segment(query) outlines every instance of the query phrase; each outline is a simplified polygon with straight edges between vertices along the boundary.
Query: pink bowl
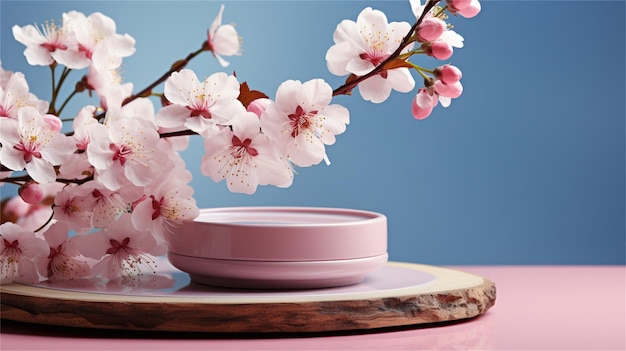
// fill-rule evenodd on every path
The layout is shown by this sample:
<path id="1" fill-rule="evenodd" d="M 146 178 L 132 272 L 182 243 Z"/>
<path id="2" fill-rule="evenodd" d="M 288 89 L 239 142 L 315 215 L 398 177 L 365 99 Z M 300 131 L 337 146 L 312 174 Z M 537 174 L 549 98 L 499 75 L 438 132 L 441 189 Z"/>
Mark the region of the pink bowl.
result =
<path id="1" fill-rule="evenodd" d="M 374 212 L 346 209 L 295 207 L 245 207 L 241 208 L 221 208 L 201 210 L 199 217 L 177 229 L 170 243 L 168 258 L 173 265 L 190 274 L 192 280 L 206 284 L 235 287 L 258 288 L 314 288 L 355 284 L 363 280 L 366 274 L 382 266 L 387 260 L 387 222 L 385 216 Z"/>

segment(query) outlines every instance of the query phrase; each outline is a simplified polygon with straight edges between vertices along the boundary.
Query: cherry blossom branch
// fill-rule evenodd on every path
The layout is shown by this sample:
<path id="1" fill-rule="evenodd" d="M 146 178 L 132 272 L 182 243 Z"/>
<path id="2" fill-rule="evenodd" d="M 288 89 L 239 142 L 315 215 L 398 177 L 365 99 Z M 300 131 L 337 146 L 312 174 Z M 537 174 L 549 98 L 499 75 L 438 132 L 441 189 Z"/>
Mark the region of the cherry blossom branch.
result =
<path id="1" fill-rule="evenodd" d="M 52 211 L 52 212 L 46 221 L 39 227 L 32 232 L 36 233 L 42 230 L 51 223 L 54 217 L 54 211 Z M 52 208 L 54 208 L 54 204 L 52 204 Z"/>
<path id="2" fill-rule="evenodd" d="M 187 129 L 188 130 L 183 130 L 179 131 L 162 133 L 159 134 L 160 138 L 167 138 L 171 137 L 186 136 L 197 135 L 199 134 L 191 130 Z"/>
<path id="3" fill-rule="evenodd" d="M 60 115 L 69 102 L 79 91 L 76 89 L 74 89 L 70 95 L 66 98 L 57 112 Z"/>
<path id="4" fill-rule="evenodd" d="M 56 102 L 61 88 L 64 82 L 69 74 L 72 70 L 65 67 L 64 68 L 58 83 L 55 87 L 54 78 L 54 72 L 57 64 L 50 65 L 52 72 L 52 81 L 53 87 L 52 92 L 52 96 L 49 108 L 47 113 L 58 115 L 59 113 L 55 108 Z"/>
<path id="5" fill-rule="evenodd" d="M 428 12 L 440 2 L 440 0 L 429 0 L 425 5 L 422 13 L 418 19 L 413 25 L 405 37 L 404 37 L 399 46 L 394 52 L 371 71 L 363 76 L 358 76 L 352 75 L 347 79 L 345 84 L 337 88 L 333 92 L 333 96 L 342 95 L 350 95 L 352 90 L 361 82 L 369 78 L 378 74 L 385 69 L 385 67 L 395 60 L 399 58 L 404 48 L 414 41 L 413 35 L 417 30 Z"/>
<path id="6" fill-rule="evenodd" d="M 51 73 L 51 90 L 52 94 L 51 99 L 52 101 L 47 112 L 50 113 L 52 112 L 54 99 L 55 98 L 54 93 L 56 88 L 55 83 L 56 76 L 55 73 L 56 62 L 55 62 L 49 66 Z"/>
<path id="7" fill-rule="evenodd" d="M 11 184 L 20 185 L 27 182 L 33 181 L 32 177 L 27 174 L 25 175 L 0 178 L 0 182 L 13 183 Z M 81 179 L 67 179 L 59 178 L 54 181 L 66 184 L 77 184 L 79 185 L 87 182 L 93 180 L 93 176 L 91 176 Z M 2 171 L 11 171 L 11 170 L 3 166 L 2 167 Z"/>

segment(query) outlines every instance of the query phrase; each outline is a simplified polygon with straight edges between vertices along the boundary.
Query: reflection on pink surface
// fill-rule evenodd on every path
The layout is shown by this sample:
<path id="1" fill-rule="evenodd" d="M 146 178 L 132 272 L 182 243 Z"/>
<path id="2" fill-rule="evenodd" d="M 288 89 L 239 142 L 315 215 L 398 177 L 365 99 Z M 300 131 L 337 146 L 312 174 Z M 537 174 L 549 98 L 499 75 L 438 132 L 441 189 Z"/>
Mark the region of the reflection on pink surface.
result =
<path id="1" fill-rule="evenodd" d="M 373 333 L 342 335 L 299 335 L 286 338 L 261 338 L 221 335 L 112 332 L 45 327 L 3 322 L 0 344 L 2 350 L 31 350 L 35 349 L 58 350 L 307 350 L 500 350 L 626 350 L 626 321 L 625 288 L 626 266 L 484 266 L 468 267 L 450 267 L 489 278 L 496 283 L 498 294 L 496 305 L 480 317 L 459 323 Z"/>
<path id="2" fill-rule="evenodd" d="M 377 332 L 297 335 L 274 335 L 257 338 L 252 335 L 231 335 L 168 333 L 134 333 L 115 331 L 71 330 L 54 327 L 33 327 L 11 322 L 7 328 L 3 327 L 1 345 L 3 351 L 6 344 L 12 350 L 161 350 L 324 350 L 494 350 L 494 339 L 492 322 L 487 318 L 479 317 L 475 319 L 438 326 L 382 330 Z"/>
<path id="3" fill-rule="evenodd" d="M 46 282 L 30 285 L 51 289 L 59 290 L 122 295 L 178 297 L 194 297 L 217 298 L 226 297 L 237 300 L 248 301 L 250 297 L 258 299 L 286 296 L 330 296 L 334 298 L 344 296 L 352 296 L 356 293 L 392 291 L 409 287 L 417 287 L 435 281 L 436 277 L 429 273 L 401 267 L 385 266 L 368 274 L 361 283 L 354 285 L 328 288 L 295 290 L 265 290 L 231 289 L 198 284 L 191 281 L 187 274 L 176 269 L 162 256 L 158 261 L 156 274 L 147 274 L 135 279 L 125 281 L 119 280 L 109 281 L 102 279 L 67 281 L 54 283 Z"/>

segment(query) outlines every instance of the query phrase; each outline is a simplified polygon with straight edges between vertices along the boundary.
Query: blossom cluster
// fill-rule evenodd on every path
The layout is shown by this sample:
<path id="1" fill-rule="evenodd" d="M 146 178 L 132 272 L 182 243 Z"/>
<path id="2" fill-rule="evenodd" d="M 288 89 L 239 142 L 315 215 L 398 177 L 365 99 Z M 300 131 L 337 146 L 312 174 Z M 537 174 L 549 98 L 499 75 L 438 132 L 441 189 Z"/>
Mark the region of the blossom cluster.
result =
<path id="1" fill-rule="evenodd" d="M 84 14 L 74 11 L 63 14 L 61 26 L 51 22 L 39 27 L 31 25 L 13 27 L 14 38 L 26 46 L 24 54 L 29 64 L 51 67 L 53 88 L 51 101 L 42 100 L 31 93 L 25 75 L 0 69 L 0 182 L 18 186 L 19 196 L 3 201 L 0 231 L 0 283 L 103 277 L 109 279 L 138 276 L 154 267 L 154 257 L 165 254 L 174 228 L 199 215 L 189 173 L 179 152 L 187 148 L 189 135 L 203 138 L 205 153 L 201 161 L 201 172 L 216 182 L 223 181 L 231 192 L 253 194 L 259 185 L 291 186 L 295 168 L 312 166 L 328 160 L 326 146 L 335 143 L 336 136 L 344 132 L 350 118 L 348 108 L 332 102 L 334 95 L 350 94 L 356 87 L 363 99 L 376 103 L 384 102 L 393 90 L 405 93 L 415 90 L 414 72 L 424 79 L 424 86 L 418 89 L 410 109 L 415 119 L 427 118 L 438 103 L 445 107 L 462 94 L 461 71 L 447 62 L 431 70 L 410 62 L 412 55 L 423 54 L 445 62 L 457 48 L 463 47 L 463 39 L 447 21 L 450 15 L 472 17 L 480 11 L 479 0 L 449 0 L 440 6 L 437 1 L 410 0 L 415 22 L 389 22 L 384 12 L 366 7 L 355 20 L 343 20 L 337 27 L 325 58 L 330 73 L 347 77 L 344 85 L 334 89 L 322 79 L 284 81 L 276 90 L 273 100 L 263 92 L 251 90 L 235 76 L 218 71 L 201 80 L 194 71 L 185 68 L 188 62 L 202 52 L 210 52 L 224 68 L 229 65 L 225 57 L 241 54 L 241 40 L 234 26 L 222 23 L 223 5 L 210 27 L 200 49 L 174 64 L 168 72 L 145 89 L 133 95 L 133 84 L 123 82 L 119 74 L 123 59 L 135 52 L 135 40 L 128 34 L 118 34 L 114 20 L 100 13 Z M 76 94 L 85 92 L 96 95 L 98 102 L 81 108 L 73 117 L 60 119 L 66 104 Z M 70 96 L 60 103 L 59 92 L 71 71 L 86 70 Z M 159 96 L 159 108 L 149 97 Z M 163 83 L 163 93 L 152 91 Z M 57 81 L 55 73 L 62 66 L 62 72 Z"/>

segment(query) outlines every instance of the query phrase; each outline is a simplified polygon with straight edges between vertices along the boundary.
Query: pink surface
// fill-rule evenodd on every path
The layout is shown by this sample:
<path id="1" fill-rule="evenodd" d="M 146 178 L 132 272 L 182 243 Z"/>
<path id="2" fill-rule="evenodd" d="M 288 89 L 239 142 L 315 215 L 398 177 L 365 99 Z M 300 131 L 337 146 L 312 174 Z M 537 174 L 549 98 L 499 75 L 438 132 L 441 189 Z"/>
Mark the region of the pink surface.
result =
<path id="1" fill-rule="evenodd" d="M 494 281 L 497 288 L 497 304 L 479 318 L 459 323 L 372 333 L 343 335 L 305 336 L 282 338 L 256 338 L 248 335 L 236 338 L 225 335 L 142 333 L 70 329 L 21 324 L 3 321 L 0 337 L 0 349 L 5 350 L 415 350 L 419 349 L 436 350 L 470 349 L 491 350 L 626 350 L 626 286 L 626 266 L 465 266 L 452 268 L 481 275 Z"/>

